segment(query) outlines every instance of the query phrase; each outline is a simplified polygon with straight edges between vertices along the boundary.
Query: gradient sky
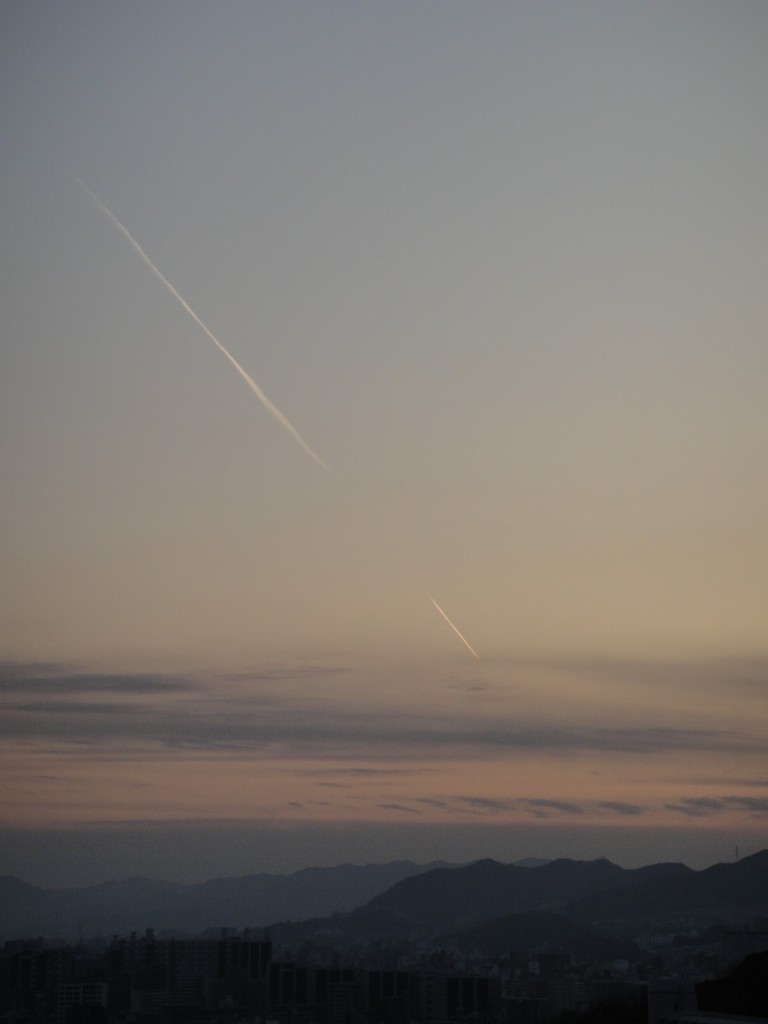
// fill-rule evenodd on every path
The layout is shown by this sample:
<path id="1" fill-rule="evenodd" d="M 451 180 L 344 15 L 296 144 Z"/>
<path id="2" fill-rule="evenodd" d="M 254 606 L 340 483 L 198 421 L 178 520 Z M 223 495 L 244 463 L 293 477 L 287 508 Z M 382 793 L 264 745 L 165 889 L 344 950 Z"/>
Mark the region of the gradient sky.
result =
<path id="1" fill-rule="evenodd" d="M 543 0 L 539 2 L 145 2 L 0 3 L 2 262 L 0 657 L 2 784 L 0 870 L 42 884 L 71 884 L 139 873 L 188 879 L 354 860 L 606 855 L 626 866 L 671 858 L 699 867 L 768 846 L 768 292 L 768 5 L 762 0 Z M 78 182 L 79 178 L 120 221 L 158 270 L 328 467 L 312 461 Z M 436 600 L 480 656 L 477 661 L 432 605 Z"/>

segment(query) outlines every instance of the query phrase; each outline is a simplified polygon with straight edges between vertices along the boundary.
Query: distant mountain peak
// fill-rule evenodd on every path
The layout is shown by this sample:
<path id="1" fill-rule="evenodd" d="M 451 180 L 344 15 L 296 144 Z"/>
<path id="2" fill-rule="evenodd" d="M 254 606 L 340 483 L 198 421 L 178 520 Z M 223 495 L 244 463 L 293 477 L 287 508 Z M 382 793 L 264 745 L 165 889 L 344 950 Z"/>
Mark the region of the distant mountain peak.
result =
<path id="1" fill-rule="evenodd" d="M 75 922 L 86 937 L 154 928 L 156 932 L 174 930 L 194 935 L 212 927 L 271 927 L 276 941 L 300 941 L 325 928 L 342 937 L 396 937 L 419 931 L 432 935 L 479 927 L 506 916 L 553 913 L 574 922 L 661 921 L 671 914 L 695 915 L 707 923 L 725 912 L 731 917 L 768 911 L 768 849 L 738 860 L 697 871 L 675 862 L 624 870 L 606 858 L 584 861 L 567 858 L 547 861 L 531 857 L 509 865 L 488 857 L 461 866 L 437 862 L 420 866 L 409 861 L 303 869 L 290 875 L 261 874 L 215 879 L 196 885 L 148 879 L 140 876 L 73 889 L 43 889 L 11 876 L 0 877 L 1 939 L 44 934 L 51 938 L 71 937 Z"/>

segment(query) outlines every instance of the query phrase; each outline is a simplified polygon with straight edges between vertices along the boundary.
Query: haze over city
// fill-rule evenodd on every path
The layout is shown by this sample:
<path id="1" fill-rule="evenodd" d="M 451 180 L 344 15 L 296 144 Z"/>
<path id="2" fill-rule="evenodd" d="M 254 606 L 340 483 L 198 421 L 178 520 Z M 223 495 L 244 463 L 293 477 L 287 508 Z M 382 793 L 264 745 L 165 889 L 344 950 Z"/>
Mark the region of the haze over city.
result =
<path id="1" fill-rule="evenodd" d="M 57 4 L 0 2 L 3 233 L 2 266 L 0 699 L 2 706 L 1 871 L 40 885 L 78 885 L 137 874 L 182 880 L 342 863 L 605 856 L 626 867 L 672 859 L 698 868 L 768 847 L 768 594 L 767 327 L 768 6 L 760 0 L 359 3 L 74 2 Z"/>

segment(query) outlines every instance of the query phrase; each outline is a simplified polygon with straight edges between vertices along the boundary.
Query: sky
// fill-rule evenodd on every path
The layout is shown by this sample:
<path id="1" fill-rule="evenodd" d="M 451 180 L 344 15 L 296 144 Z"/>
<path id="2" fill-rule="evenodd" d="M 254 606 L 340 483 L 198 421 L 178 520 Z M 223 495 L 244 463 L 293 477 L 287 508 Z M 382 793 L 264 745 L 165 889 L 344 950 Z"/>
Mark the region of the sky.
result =
<path id="1" fill-rule="evenodd" d="M 768 318 L 768 131 L 768 6 L 761 0 L 572 0 L 388 3 L 74 0 L 66 4 L 0 1 L 1 265 L 0 488 L 0 871 L 42 885 L 76 885 L 139 874 L 184 880 L 357 861 L 606 856 L 625 867 L 672 859 L 700 868 L 768 847 Z"/>

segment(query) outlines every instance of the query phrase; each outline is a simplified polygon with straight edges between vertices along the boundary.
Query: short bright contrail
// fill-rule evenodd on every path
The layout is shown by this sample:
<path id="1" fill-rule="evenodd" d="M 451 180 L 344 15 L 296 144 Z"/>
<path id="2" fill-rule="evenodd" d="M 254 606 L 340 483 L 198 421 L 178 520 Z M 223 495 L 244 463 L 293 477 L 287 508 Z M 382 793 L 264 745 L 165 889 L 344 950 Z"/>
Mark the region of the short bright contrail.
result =
<path id="1" fill-rule="evenodd" d="M 267 397 L 255 381 L 243 368 L 206 325 L 150 259 L 128 230 L 88 186 L 76 177 L 77 182 L 88 193 L 97 206 L 109 219 L 125 237 L 153 274 L 164 286 L 235 368 L 259 399 L 269 413 L 299 444 L 312 459 L 324 468 L 328 468 L 325 463 L 304 440 L 290 421 Z"/>
<path id="2" fill-rule="evenodd" d="M 435 598 L 430 598 L 434 606 L 437 610 L 469 650 L 473 654 L 476 659 L 480 660 L 480 657 L 444 611 L 434 599 Z"/>

